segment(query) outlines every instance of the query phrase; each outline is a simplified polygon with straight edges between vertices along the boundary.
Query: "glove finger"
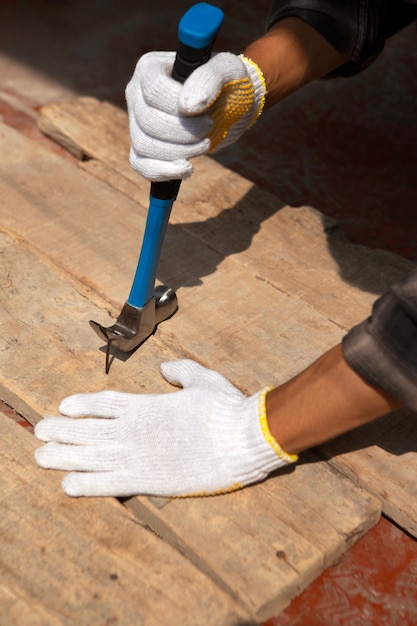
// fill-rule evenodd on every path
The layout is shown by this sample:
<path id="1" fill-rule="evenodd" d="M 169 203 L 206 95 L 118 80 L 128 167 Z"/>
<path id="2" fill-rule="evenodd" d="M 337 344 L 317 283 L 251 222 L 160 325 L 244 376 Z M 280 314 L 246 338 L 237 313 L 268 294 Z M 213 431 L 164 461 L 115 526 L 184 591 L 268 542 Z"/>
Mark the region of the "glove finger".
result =
<path id="1" fill-rule="evenodd" d="M 210 147 L 210 140 L 205 137 L 188 144 L 182 144 L 177 142 L 173 143 L 147 135 L 138 125 L 132 127 L 130 131 L 131 143 L 133 149 L 138 156 L 165 161 L 171 161 L 179 159 L 187 159 L 201 155 L 208 151 Z"/>
<path id="2" fill-rule="evenodd" d="M 243 393 L 237 388 L 220 373 L 207 368 L 192 360 L 181 360 L 165 362 L 160 365 L 161 372 L 165 379 L 170 383 L 177 386 L 181 386 L 185 389 L 191 386 L 195 386 L 215 389 L 234 398 L 241 399 L 245 397 Z"/>
<path id="3" fill-rule="evenodd" d="M 146 179 L 152 181 L 163 181 L 177 179 L 181 179 L 183 180 L 191 176 L 194 170 L 192 164 L 188 161 L 184 159 L 179 159 L 172 161 L 165 161 L 147 158 L 143 158 L 139 156 L 131 148 L 130 155 L 130 163 L 133 168 Z"/>
<path id="4" fill-rule="evenodd" d="M 40 421 L 35 427 L 35 435 L 39 440 L 47 442 L 52 441 L 59 443 L 63 443 L 80 445 L 106 443 L 116 440 L 117 433 L 117 429 L 114 422 L 101 419 L 88 418 L 75 420 L 71 418 L 59 417 L 51 417 Z"/>
<path id="5" fill-rule="evenodd" d="M 179 96 L 179 109 L 183 114 L 194 115 L 203 112 L 213 103 L 226 83 L 247 77 L 246 67 L 241 59 L 232 53 L 224 52 L 215 55 L 205 64 L 195 70 L 185 82 Z"/>
<path id="6" fill-rule="evenodd" d="M 185 359 L 181 360 L 169 361 L 161 364 L 160 369 L 163 376 L 170 384 L 186 388 L 190 386 L 197 378 L 202 376 L 206 370 L 206 368 L 194 361 L 189 359 Z"/>
<path id="7" fill-rule="evenodd" d="M 214 385 L 218 387 L 224 387 L 226 391 L 230 391 L 241 393 L 223 375 L 213 370 L 207 368 L 193 360 L 189 359 L 170 361 L 162 363 L 160 368 L 162 374 L 167 381 L 174 385 L 186 388 L 193 384 L 204 385 Z"/>
<path id="8" fill-rule="evenodd" d="M 142 56 L 137 63 L 133 77 L 126 87 L 126 98 L 128 107 L 138 100 L 140 92 L 148 106 L 158 109 L 167 113 L 175 114 L 178 110 L 178 100 L 182 87 L 181 83 L 173 79 L 171 75 L 175 57 L 175 52 L 157 51 L 148 53 Z"/>
<path id="9" fill-rule="evenodd" d="M 125 497 L 140 495 L 147 495 L 171 497 L 172 496 L 180 496 L 186 493 L 194 493 L 194 488 L 189 489 L 186 485 L 172 484 L 166 480 L 154 480 L 150 477 L 134 475 L 126 471 L 92 472 L 78 472 L 74 471 L 66 475 L 62 482 L 62 488 L 66 494 L 73 497 L 86 496 L 102 496 Z"/>
<path id="10" fill-rule="evenodd" d="M 132 395 L 108 390 L 95 393 L 85 393 L 72 395 L 65 398 L 59 406 L 60 413 L 69 417 L 91 416 L 109 418 L 116 418 L 122 416 L 125 412 L 129 405 Z"/>
<path id="11" fill-rule="evenodd" d="M 165 480 L 161 482 L 138 478 L 125 471 L 112 471 L 110 472 L 73 472 L 66 475 L 62 482 L 62 488 L 66 494 L 73 497 L 88 496 L 99 496 L 128 497 L 138 495 L 169 497 L 181 496 L 208 495 L 233 490 L 239 488 L 238 484 L 232 487 L 221 488 L 216 482 L 211 481 L 204 485 L 171 483 Z"/>
<path id="12" fill-rule="evenodd" d="M 142 493 L 132 481 L 132 476 L 127 472 L 88 472 L 84 473 L 78 472 L 73 472 L 64 477 L 62 484 L 62 488 L 66 494 L 73 497 L 86 496 L 105 496 L 124 497 L 136 495 Z"/>
<path id="13" fill-rule="evenodd" d="M 117 445 L 83 446 L 66 445 L 50 442 L 35 450 L 35 459 L 39 467 L 59 470 L 74 471 L 109 471 L 119 469 L 123 461 L 123 448 Z"/>
<path id="14" fill-rule="evenodd" d="M 172 142 L 176 144 L 191 144 L 205 137 L 209 132 L 213 124 L 213 120 L 209 115 L 185 116 L 178 111 L 178 107 L 168 113 L 149 106 L 144 100 L 142 94 L 138 93 L 135 101 L 131 102 L 128 108 L 129 118 L 129 123 L 131 134 L 135 134 L 135 127 L 140 128 L 143 134 L 157 139 L 162 137 L 164 142 Z"/>

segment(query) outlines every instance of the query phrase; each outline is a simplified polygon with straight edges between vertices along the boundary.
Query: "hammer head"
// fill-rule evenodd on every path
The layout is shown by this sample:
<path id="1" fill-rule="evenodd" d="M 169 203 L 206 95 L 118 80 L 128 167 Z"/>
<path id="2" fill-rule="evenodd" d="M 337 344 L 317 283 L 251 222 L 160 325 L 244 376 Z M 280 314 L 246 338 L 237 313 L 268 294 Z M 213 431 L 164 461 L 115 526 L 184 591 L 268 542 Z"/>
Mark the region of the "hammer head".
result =
<path id="1" fill-rule="evenodd" d="M 131 352 L 143 343 L 155 331 L 158 324 L 172 316 L 178 310 L 178 302 L 176 294 L 171 288 L 163 286 L 155 287 L 154 296 L 141 308 L 135 307 L 126 302 L 116 322 L 111 327 L 105 327 L 90 319 L 90 325 L 100 338 L 107 343 L 106 366 L 106 373 L 109 369 L 109 358 L 110 348 L 114 347 L 123 352 Z"/>

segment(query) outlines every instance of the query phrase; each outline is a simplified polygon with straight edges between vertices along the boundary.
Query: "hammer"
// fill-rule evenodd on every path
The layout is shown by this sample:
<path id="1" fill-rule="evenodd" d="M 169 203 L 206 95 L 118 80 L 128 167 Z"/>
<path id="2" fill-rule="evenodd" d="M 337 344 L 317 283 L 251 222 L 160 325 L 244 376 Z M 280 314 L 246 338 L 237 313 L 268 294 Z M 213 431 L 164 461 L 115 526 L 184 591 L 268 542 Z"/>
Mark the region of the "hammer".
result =
<path id="1" fill-rule="evenodd" d="M 125 353 L 134 351 L 155 331 L 158 324 L 174 315 L 178 308 L 177 296 L 171 288 L 164 286 L 154 286 L 161 251 L 172 207 L 180 187 L 181 179 L 151 183 L 150 198 L 145 229 L 139 258 L 129 297 L 115 323 L 108 328 L 90 319 L 90 325 L 100 338 L 106 342 L 106 373 L 109 372 L 111 346 Z M 224 14 L 218 7 L 205 3 L 198 3 L 190 8 L 182 17 L 178 26 L 178 47 L 172 73 L 174 79 L 183 83 L 196 68 L 209 60 L 213 44 L 223 21 Z"/>

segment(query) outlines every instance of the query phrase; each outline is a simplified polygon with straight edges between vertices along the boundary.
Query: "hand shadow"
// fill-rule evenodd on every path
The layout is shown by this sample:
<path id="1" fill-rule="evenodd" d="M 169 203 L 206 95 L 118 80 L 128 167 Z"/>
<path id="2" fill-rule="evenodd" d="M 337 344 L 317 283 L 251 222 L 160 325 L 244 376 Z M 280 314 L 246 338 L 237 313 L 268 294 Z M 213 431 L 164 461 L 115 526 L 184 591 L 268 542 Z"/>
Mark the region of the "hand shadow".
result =
<path id="1" fill-rule="evenodd" d="M 248 193 L 234 206 L 223 210 L 214 216 L 202 221 L 168 225 L 158 269 L 158 281 L 170 286 L 175 290 L 181 287 L 190 287 L 202 284 L 203 277 L 213 274 L 224 259 L 231 255 L 237 254 L 249 248 L 255 235 L 259 232 L 263 221 L 279 211 L 285 205 L 273 196 L 253 186 Z"/>

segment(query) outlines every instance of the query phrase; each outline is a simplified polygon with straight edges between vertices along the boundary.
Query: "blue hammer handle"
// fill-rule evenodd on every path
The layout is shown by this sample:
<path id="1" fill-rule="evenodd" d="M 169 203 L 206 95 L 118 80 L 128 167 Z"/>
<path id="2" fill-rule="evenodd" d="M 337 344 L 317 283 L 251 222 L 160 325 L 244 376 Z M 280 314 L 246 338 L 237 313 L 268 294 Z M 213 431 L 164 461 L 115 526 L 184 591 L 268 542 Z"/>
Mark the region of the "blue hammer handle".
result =
<path id="1" fill-rule="evenodd" d="M 181 180 L 171 180 L 171 181 L 151 183 L 150 199 L 145 230 L 139 260 L 129 296 L 127 301 L 132 307 L 141 308 L 154 296 L 156 275 L 161 251 L 172 207 L 180 188 Z M 223 21 L 224 15 L 220 9 L 207 3 L 198 3 L 189 9 L 180 20 L 178 27 L 178 37 L 179 43 L 172 74 L 173 78 L 183 83 L 195 68 L 209 60 L 213 44 Z"/>

